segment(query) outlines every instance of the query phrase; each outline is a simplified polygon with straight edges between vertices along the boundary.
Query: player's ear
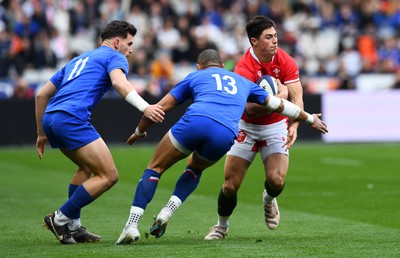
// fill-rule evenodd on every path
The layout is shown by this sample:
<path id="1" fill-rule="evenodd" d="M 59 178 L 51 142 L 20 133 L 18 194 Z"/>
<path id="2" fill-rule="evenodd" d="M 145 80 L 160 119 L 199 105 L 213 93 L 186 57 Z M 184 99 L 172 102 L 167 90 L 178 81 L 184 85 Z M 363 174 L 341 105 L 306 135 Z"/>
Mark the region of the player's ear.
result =
<path id="1" fill-rule="evenodd" d="M 202 69 L 201 65 L 197 64 L 196 67 L 197 65 L 197 70 L 201 70 Z"/>
<path id="2" fill-rule="evenodd" d="M 250 40 L 250 42 L 252 46 L 256 44 L 257 43 L 257 39 L 253 37 L 251 37 Z"/>
<path id="3" fill-rule="evenodd" d="M 119 50 L 120 46 L 120 40 L 117 36 L 114 41 L 114 48 L 117 50 Z"/>

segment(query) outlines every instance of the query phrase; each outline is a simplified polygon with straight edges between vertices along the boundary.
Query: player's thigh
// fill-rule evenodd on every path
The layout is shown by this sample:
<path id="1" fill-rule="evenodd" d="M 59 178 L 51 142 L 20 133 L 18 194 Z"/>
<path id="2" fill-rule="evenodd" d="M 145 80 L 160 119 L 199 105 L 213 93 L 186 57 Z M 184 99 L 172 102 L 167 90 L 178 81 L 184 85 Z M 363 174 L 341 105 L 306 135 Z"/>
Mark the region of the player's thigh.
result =
<path id="1" fill-rule="evenodd" d="M 239 124 L 239 128 L 238 137 L 235 139 L 234 144 L 228 152 L 227 155 L 230 156 L 236 156 L 246 160 L 252 163 L 255 157 L 258 152 L 258 148 L 257 143 L 259 140 L 260 134 L 260 130 L 257 126 L 259 125 L 254 125 L 244 122 L 242 119 Z"/>
<path id="2" fill-rule="evenodd" d="M 81 168 L 88 170 L 97 175 L 111 175 L 118 172 L 111 154 L 107 146 L 102 138 L 99 138 L 77 149 L 73 150 L 62 149 L 63 153 L 69 157 L 72 160 Z"/>
<path id="3" fill-rule="evenodd" d="M 224 179 L 225 177 L 224 183 L 225 185 L 238 189 L 241 185 L 242 182 L 251 163 L 251 162 L 246 159 L 242 158 L 239 156 L 231 155 L 227 155 L 225 160 L 224 171 Z"/>
<path id="4" fill-rule="evenodd" d="M 200 172 L 211 166 L 217 162 L 219 160 L 215 161 L 210 161 L 205 159 L 205 158 L 201 156 L 200 157 L 198 153 L 194 152 L 192 156 L 189 157 L 188 162 L 188 166 L 192 169 L 196 171 Z"/>
<path id="5" fill-rule="evenodd" d="M 153 156 L 148 165 L 147 168 L 154 170 L 161 174 L 170 167 L 180 160 L 188 156 L 187 151 L 179 150 L 184 147 L 178 148 L 174 146 L 173 141 L 177 141 L 173 137 L 173 136 L 169 131 L 162 139 L 158 145 Z M 171 134 L 172 140 L 170 137 Z"/>
<path id="6" fill-rule="evenodd" d="M 260 127 L 261 131 L 261 139 L 263 143 L 264 143 L 260 149 L 260 153 L 263 160 L 270 155 L 276 153 L 280 153 L 289 156 L 289 152 L 284 145 L 287 138 L 288 133 L 286 121 L 282 120 L 273 124 L 267 125 L 263 125 Z"/>
<path id="7" fill-rule="evenodd" d="M 265 175 L 269 181 L 274 180 L 280 180 L 281 177 L 285 178 L 288 169 L 289 159 L 289 150 L 286 150 L 284 146 L 283 146 L 288 133 L 287 126 L 285 121 L 281 121 L 274 124 L 268 126 L 268 130 L 264 130 L 264 134 L 266 146 L 261 147 L 260 151 L 261 157 L 263 161 L 265 170 Z"/>
<path id="8" fill-rule="evenodd" d="M 242 124 L 240 126 L 239 134 L 232 147 L 227 153 L 226 160 L 225 158 L 224 173 L 225 178 L 224 183 L 225 187 L 239 189 L 249 167 L 253 161 L 258 152 L 257 148 L 255 148 L 256 144 L 256 133 L 251 130 L 246 130 L 248 129 L 241 120 Z"/>
<path id="9" fill-rule="evenodd" d="M 287 174 L 289 163 L 289 158 L 286 154 L 280 153 L 274 153 L 270 155 L 263 161 L 265 169 L 265 174 L 268 181 L 280 181 L 284 180 Z"/>

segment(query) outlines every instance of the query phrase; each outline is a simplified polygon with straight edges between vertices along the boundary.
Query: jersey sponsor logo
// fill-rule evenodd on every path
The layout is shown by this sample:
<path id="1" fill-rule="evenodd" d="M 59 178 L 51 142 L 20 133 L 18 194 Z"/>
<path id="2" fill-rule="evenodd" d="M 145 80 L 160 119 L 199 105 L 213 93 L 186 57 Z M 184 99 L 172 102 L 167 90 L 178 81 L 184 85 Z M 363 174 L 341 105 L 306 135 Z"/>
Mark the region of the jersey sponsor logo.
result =
<path id="1" fill-rule="evenodd" d="M 238 134 L 238 136 L 236 140 L 236 141 L 240 143 L 243 142 L 244 142 L 245 139 L 247 135 L 246 134 L 244 131 L 240 130 Z"/>

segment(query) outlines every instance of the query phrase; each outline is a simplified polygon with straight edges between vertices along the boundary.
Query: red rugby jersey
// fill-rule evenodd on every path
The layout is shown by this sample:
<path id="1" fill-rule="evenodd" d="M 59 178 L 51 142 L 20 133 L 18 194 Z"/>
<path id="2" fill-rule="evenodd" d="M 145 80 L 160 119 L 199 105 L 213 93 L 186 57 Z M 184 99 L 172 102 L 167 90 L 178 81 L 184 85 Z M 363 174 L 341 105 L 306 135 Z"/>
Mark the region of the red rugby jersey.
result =
<path id="1" fill-rule="evenodd" d="M 252 48 L 250 47 L 237 63 L 234 70 L 237 73 L 256 83 L 257 83 L 258 79 L 267 74 L 279 80 L 285 85 L 296 82 L 300 80 L 298 67 L 294 59 L 279 47 L 277 52 L 270 63 L 263 63 L 258 60 L 254 53 Z M 243 112 L 242 119 L 248 123 L 264 125 L 274 123 L 288 118 L 277 113 L 267 114 L 263 116 L 255 118 L 249 118 Z"/>

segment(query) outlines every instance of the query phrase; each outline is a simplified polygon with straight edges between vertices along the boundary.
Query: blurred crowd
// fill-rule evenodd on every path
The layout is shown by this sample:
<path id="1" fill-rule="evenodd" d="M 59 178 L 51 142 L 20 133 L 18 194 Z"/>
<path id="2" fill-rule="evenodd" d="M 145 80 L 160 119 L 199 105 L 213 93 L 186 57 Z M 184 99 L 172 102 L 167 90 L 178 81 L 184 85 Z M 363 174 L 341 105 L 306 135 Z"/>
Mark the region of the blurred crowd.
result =
<path id="1" fill-rule="evenodd" d="M 0 0 L 0 97 L 30 98 L 34 96 L 35 88 L 49 79 L 53 72 L 74 56 L 98 46 L 100 29 L 111 20 L 122 19 L 129 21 L 138 28 L 138 33 L 134 39 L 134 54 L 129 58 L 130 66 L 129 79 L 140 93 L 157 97 L 165 94 L 178 81 L 195 69 L 195 63 L 198 53 L 207 48 L 213 48 L 219 50 L 225 62 L 226 69 L 233 70 L 235 63 L 250 45 L 246 34 L 245 25 L 248 20 L 256 15 L 267 15 L 276 22 L 280 47 L 296 59 L 303 79 L 309 76 L 331 76 L 339 79 L 340 83 L 339 88 L 354 88 L 354 80 L 360 73 L 388 73 L 397 74 L 398 80 L 392 87 L 400 87 L 400 0 L 210 0 L 35 0 Z M 302 83 L 307 94 L 307 80 Z"/>

